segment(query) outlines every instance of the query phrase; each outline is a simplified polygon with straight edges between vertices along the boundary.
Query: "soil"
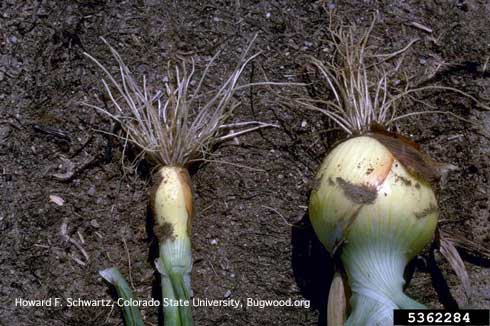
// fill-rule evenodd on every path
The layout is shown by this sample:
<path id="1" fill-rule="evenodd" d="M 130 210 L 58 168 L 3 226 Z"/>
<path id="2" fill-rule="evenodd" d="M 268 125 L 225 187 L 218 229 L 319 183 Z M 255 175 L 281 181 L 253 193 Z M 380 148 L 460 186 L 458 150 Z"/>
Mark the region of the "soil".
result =
<path id="1" fill-rule="evenodd" d="M 137 75 L 146 74 L 155 85 L 164 77 L 167 60 L 194 57 L 199 69 L 222 47 L 212 78 L 218 81 L 232 68 L 254 33 L 259 33 L 252 50 L 262 54 L 247 68 L 242 81 L 300 81 L 307 55 L 329 58 L 328 35 L 329 16 L 324 7 L 336 7 L 335 18 L 366 29 L 377 11 L 378 21 L 373 30 L 373 42 L 386 53 L 401 49 L 414 39 L 419 39 L 404 53 L 403 70 L 417 82 L 456 87 L 487 103 L 490 98 L 490 81 L 487 69 L 490 53 L 490 34 L 488 30 L 490 3 L 484 0 L 416 1 L 344 1 L 335 5 L 324 1 L 92 1 L 27 1 L 5 0 L 0 2 L 0 313 L 0 325 L 122 325 L 120 308 L 16 307 L 15 298 L 35 299 L 60 298 L 116 299 L 114 293 L 98 274 L 101 269 L 118 265 L 140 299 L 158 298 L 158 278 L 152 263 L 155 242 L 147 227 L 148 190 L 151 185 L 151 165 L 142 160 L 134 170 L 128 167 L 139 152 L 130 148 L 123 159 L 123 143 L 106 132 L 119 133 L 118 125 L 80 102 L 99 103 L 104 100 L 100 71 L 82 54 L 85 50 L 113 69 L 116 63 L 99 37 L 107 38 Z M 326 300 L 333 264 L 313 233 L 307 217 L 308 194 L 316 169 L 341 133 L 328 131 L 330 125 L 321 113 L 280 105 L 274 90 L 288 96 L 288 88 L 253 87 L 236 95 L 241 104 L 231 121 L 257 120 L 281 125 L 245 135 L 216 148 L 209 163 L 201 164 L 192 174 L 197 215 L 193 223 L 193 288 L 195 297 L 214 299 L 311 299 L 311 308 L 286 307 L 237 309 L 200 307 L 193 310 L 196 325 L 325 325 Z M 403 120 L 397 126 L 400 132 L 411 137 L 436 159 L 459 167 L 448 175 L 439 192 L 442 231 L 489 248 L 490 112 L 478 107 L 475 102 L 451 92 L 426 91 L 400 110 L 423 110 L 421 101 L 479 124 L 481 128 L 448 115 L 425 115 Z M 469 303 L 465 303 L 462 283 L 436 248 L 428 249 L 410 265 L 414 271 L 407 292 L 416 299 L 434 308 L 490 308 L 490 261 L 475 252 L 460 250 L 473 287 Z M 162 324 L 157 307 L 141 309 L 147 325 Z M 56 195 L 65 201 L 60 207 L 49 198 Z M 425 31 L 413 22 L 431 28 Z"/>

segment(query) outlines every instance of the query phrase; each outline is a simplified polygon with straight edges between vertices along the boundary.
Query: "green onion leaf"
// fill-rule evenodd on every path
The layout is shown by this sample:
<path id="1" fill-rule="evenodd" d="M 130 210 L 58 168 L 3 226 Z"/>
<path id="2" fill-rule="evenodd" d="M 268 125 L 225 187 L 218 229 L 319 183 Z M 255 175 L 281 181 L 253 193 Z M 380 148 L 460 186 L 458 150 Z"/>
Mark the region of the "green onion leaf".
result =
<path id="1" fill-rule="evenodd" d="M 120 272 L 117 267 L 112 267 L 107 269 L 99 271 L 99 274 L 108 282 L 114 286 L 116 290 L 119 297 L 129 301 L 135 298 L 128 284 L 125 279 Z M 134 306 L 130 305 L 124 305 L 123 310 L 123 314 L 126 326 L 144 326 L 140 312 L 138 308 Z"/>

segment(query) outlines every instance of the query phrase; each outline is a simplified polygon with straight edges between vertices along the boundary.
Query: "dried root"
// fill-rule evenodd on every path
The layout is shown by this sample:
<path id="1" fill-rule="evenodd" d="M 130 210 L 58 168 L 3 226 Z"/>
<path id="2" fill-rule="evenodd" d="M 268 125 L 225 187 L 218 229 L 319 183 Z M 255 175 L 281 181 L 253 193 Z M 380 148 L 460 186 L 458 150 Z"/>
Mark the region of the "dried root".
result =
<path id="1" fill-rule="evenodd" d="M 219 53 L 210 60 L 200 77 L 196 78 L 195 62 L 191 60 L 190 70 L 185 60 L 173 66 L 168 65 L 168 73 L 169 77 L 162 90 L 155 91 L 147 84 L 146 77 L 140 84 L 136 79 L 117 51 L 104 40 L 119 65 L 119 80 L 101 63 L 88 53 L 84 54 L 102 69 L 108 80 L 102 80 L 106 92 L 115 108 L 114 112 L 102 107 L 83 103 L 102 112 L 121 124 L 127 135 L 127 140 L 142 149 L 147 158 L 160 165 L 184 166 L 191 161 L 204 157 L 212 146 L 218 142 L 261 128 L 274 126 L 263 122 L 251 122 L 243 123 L 233 126 L 247 126 L 245 130 L 225 134 L 222 132 L 230 126 L 225 123 L 239 103 L 232 98 L 238 88 L 237 83 L 247 64 L 256 57 L 258 53 L 246 58 L 253 41 L 247 47 L 234 70 L 218 89 L 210 93 L 204 91 L 203 83 L 207 76 Z"/>

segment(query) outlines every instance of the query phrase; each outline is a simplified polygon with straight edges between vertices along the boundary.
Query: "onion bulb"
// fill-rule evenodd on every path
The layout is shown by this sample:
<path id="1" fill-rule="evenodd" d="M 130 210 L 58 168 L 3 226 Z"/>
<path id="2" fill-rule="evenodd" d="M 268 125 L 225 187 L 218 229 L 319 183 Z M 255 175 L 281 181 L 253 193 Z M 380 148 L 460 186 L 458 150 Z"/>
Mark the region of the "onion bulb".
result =
<path id="1" fill-rule="evenodd" d="M 376 138 L 369 135 L 351 138 L 336 146 L 324 160 L 316 178 L 316 184 L 311 194 L 309 206 L 311 223 L 318 237 L 327 249 L 332 253 L 341 246 L 341 259 L 347 274 L 353 295 L 351 299 L 352 311 L 346 325 L 352 326 L 369 325 L 389 325 L 392 320 L 393 309 L 423 308 L 423 306 L 411 299 L 403 293 L 404 278 L 403 273 L 408 261 L 420 252 L 432 239 L 437 224 L 438 206 L 434 192 L 427 181 L 409 171 L 392 152 Z"/>
<path id="2" fill-rule="evenodd" d="M 162 294 L 163 298 L 167 298 L 171 304 L 165 306 L 165 323 L 171 325 L 192 325 L 192 316 L 188 306 L 182 304 L 184 300 L 189 300 L 191 295 L 191 284 L 192 256 L 190 235 L 193 210 L 192 187 L 191 180 L 187 169 L 175 166 L 165 166 L 160 168 L 156 175 L 156 181 L 151 194 L 150 204 L 154 221 L 153 231 L 158 240 L 160 256 L 155 263 L 161 275 Z"/>

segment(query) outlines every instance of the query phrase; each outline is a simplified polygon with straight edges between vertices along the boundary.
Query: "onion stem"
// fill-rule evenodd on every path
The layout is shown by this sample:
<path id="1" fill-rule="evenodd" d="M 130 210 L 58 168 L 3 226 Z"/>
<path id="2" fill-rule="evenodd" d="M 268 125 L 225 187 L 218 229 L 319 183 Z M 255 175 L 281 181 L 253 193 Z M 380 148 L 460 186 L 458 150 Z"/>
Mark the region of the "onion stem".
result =
<path id="1" fill-rule="evenodd" d="M 161 273 L 161 283 L 162 301 L 162 306 L 164 318 L 164 325 L 173 325 L 180 326 L 181 324 L 180 316 L 179 312 L 179 308 L 180 307 L 168 304 L 164 304 L 165 297 L 173 302 L 177 300 L 173 288 L 173 286 L 168 276 Z M 157 261 L 160 263 L 160 260 Z"/>
<path id="2" fill-rule="evenodd" d="M 180 312 L 181 324 L 184 326 L 192 325 L 192 316 L 190 306 L 190 289 L 185 283 L 183 274 L 179 272 L 170 272 L 170 280 L 174 287 L 174 292 L 177 298 L 181 304 L 179 307 Z"/>
<path id="3" fill-rule="evenodd" d="M 164 325 L 189 326 L 193 324 L 190 306 L 190 294 L 191 292 L 189 279 L 190 275 L 179 271 L 173 271 L 172 267 L 164 263 L 164 257 L 159 257 L 156 262 L 157 270 L 160 272 L 161 276 L 162 298 L 164 301 L 162 305 L 164 316 Z"/>
<path id="4" fill-rule="evenodd" d="M 352 292 L 351 303 L 354 308 L 346 323 L 346 326 L 371 325 L 385 325 L 392 322 L 393 309 L 425 309 L 425 306 L 411 299 L 403 293 L 403 286 L 405 282 L 403 278 L 403 272 L 408 261 L 401 249 L 396 247 L 393 242 L 386 242 L 381 245 L 351 244 L 344 249 L 341 256 L 344 265 L 347 272 Z"/>

